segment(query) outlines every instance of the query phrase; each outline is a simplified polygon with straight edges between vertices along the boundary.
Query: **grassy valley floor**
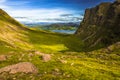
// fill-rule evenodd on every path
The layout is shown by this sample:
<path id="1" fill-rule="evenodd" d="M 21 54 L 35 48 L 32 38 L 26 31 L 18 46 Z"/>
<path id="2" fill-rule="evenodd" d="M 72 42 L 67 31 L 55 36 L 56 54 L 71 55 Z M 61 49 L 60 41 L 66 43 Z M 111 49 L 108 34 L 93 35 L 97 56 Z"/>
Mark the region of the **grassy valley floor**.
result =
<path id="1" fill-rule="evenodd" d="M 10 74 L 6 72 L 0 74 L 0 79 L 5 80 L 120 80 L 120 54 L 119 56 L 120 51 L 120 47 L 116 48 L 115 46 L 117 45 L 111 45 L 110 47 L 110 51 L 106 48 L 96 50 L 89 52 L 85 52 L 84 49 L 84 44 L 81 39 L 77 37 L 74 35 L 63 34 L 48 32 L 37 30 L 27 30 L 27 32 L 21 32 L 22 36 L 18 39 L 21 40 L 17 43 L 18 42 L 14 42 L 14 44 L 10 44 L 10 45 L 3 40 L 0 41 L 0 55 L 5 55 L 9 56 L 7 60 L 5 61 L 0 61 L 0 68 L 10 65 L 15 64 L 21 62 L 30 62 L 32 63 L 38 68 L 39 72 L 38 74 L 28 74 L 22 73 L 14 74 Z M 41 56 L 40 55 L 36 55 L 36 52 L 40 52 L 51 55 L 51 60 L 47 62 L 45 62 L 43 61 Z"/>

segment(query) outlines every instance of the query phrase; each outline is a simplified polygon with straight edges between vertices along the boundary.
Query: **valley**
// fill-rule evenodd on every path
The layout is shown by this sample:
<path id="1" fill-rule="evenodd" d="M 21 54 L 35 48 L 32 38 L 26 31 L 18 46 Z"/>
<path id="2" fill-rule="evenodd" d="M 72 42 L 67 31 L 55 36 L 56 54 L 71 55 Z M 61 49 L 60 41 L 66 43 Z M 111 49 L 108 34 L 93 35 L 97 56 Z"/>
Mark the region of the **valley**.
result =
<path id="1" fill-rule="evenodd" d="M 68 27 L 71 29 L 65 28 L 67 27 L 62 27 L 62 29 L 58 27 L 58 24 L 53 24 L 57 26 L 51 28 L 51 30 L 63 30 L 75 30 L 77 29 L 74 34 L 58 33 L 42 29 L 41 28 L 37 26 L 36 28 L 26 26 L 17 21 L 7 14 L 4 10 L 0 9 L 0 80 L 120 80 L 120 36 L 120 23 L 119 25 L 120 17 L 119 19 L 120 11 L 119 0 L 116 1 L 112 3 L 103 3 L 95 7 L 90 9 L 86 9 L 85 17 L 78 28 Z M 108 11 L 111 11 L 111 9 L 116 11 L 110 14 L 114 15 L 114 17 L 109 17 Z M 105 6 L 107 6 L 107 10 L 106 8 Z M 107 34 L 111 34 L 110 36 Z M 102 18 L 102 20 L 99 19 Z"/>
<path id="2" fill-rule="evenodd" d="M 75 23 L 76 22 L 72 23 L 73 22 L 65 23 L 49 23 L 45 22 L 47 23 L 43 23 L 29 24 L 31 23 L 27 24 L 23 23 L 29 28 L 30 28 L 42 30 L 54 32 L 63 33 L 70 34 L 74 34 L 78 28 L 79 26 L 79 24 L 77 22 Z"/>

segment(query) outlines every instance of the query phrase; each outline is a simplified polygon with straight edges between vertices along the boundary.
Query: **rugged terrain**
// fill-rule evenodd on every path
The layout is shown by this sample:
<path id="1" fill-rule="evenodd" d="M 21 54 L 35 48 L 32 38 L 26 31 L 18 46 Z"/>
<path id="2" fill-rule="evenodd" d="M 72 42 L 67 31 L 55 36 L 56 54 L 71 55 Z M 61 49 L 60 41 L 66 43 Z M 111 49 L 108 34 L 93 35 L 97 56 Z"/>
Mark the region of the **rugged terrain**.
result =
<path id="1" fill-rule="evenodd" d="M 107 25 L 102 27 L 101 23 L 99 27 L 96 22 L 95 27 L 93 26 L 94 22 L 94 20 L 88 20 L 90 19 L 94 19 L 94 16 L 96 16 L 95 19 L 99 19 L 96 17 L 100 17 L 96 13 L 100 12 L 102 16 L 107 16 L 101 13 L 103 12 L 107 13 L 108 12 L 102 10 L 106 10 L 107 7 L 102 6 L 105 5 L 113 7 L 114 4 L 115 10 L 119 2 L 114 2 L 116 3 L 102 3 L 101 5 L 97 6 L 98 8 L 87 9 L 86 12 L 85 17 L 82 23 L 80 28 L 76 33 L 77 35 L 58 34 L 58 33 L 49 32 L 38 30 L 30 29 L 23 25 L 18 22 L 8 15 L 5 11 L 1 10 L 0 11 L 0 80 L 119 80 L 120 78 L 120 54 L 119 25 L 119 21 L 118 23 L 119 17 L 117 16 L 119 12 L 114 13 L 115 16 L 111 17 L 110 20 L 117 24 L 115 25 L 111 23 L 111 25 L 106 22 L 107 17 L 105 21 Z M 97 46 L 102 43 L 103 48 L 98 47 L 100 48 L 95 47 L 93 51 L 86 50 L 90 47 L 87 46 Z M 107 39 L 108 43 L 106 43 L 102 40 L 106 39 L 104 35 L 108 37 Z M 103 22 L 105 25 L 104 20 L 96 20 L 99 21 L 98 23 Z M 111 30 L 112 26 L 115 26 L 115 29 Z M 88 13 L 92 13 L 90 17 Z M 104 34 L 103 33 L 101 28 L 103 28 Z M 111 34 L 109 37 L 107 33 Z M 115 18 L 115 22 L 114 22 L 113 18 Z M 119 33 L 115 35 L 115 33 L 115 32 Z M 101 10 L 100 11 L 101 8 L 105 8 Z M 112 39 L 110 37 L 112 34 Z M 109 42 L 109 46 L 105 47 L 107 46 Z M 89 27 L 89 25 L 91 26 L 93 27 Z M 93 36 L 93 32 L 95 32 L 94 34 Z"/>
<path id="2" fill-rule="evenodd" d="M 104 3 L 102 3 L 99 5 L 93 8 L 87 9 L 86 8 L 84 19 L 81 24 L 79 28 L 76 33 L 76 34 L 82 38 L 85 43 L 86 41 L 86 43 L 89 47 L 93 47 L 97 45 L 98 47 L 98 45 L 102 47 L 103 46 L 107 46 L 113 43 L 115 43 L 119 41 L 120 41 L 120 36 L 119 38 L 120 34 L 120 4 L 119 0 L 118 0 L 113 3 L 108 2 Z"/>

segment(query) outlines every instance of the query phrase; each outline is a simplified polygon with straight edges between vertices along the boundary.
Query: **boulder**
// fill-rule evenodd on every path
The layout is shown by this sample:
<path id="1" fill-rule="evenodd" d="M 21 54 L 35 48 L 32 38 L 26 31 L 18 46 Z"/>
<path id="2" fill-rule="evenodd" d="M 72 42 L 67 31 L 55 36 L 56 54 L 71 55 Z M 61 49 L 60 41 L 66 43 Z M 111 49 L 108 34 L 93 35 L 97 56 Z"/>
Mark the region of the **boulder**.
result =
<path id="1" fill-rule="evenodd" d="M 10 74 L 21 73 L 34 73 L 32 74 L 37 73 L 38 73 L 38 70 L 37 69 L 32 63 L 28 62 L 22 62 L 17 64 L 6 66 L 8 67 L 4 67 L 0 69 L 0 73 L 7 72 L 12 73 Z"/>

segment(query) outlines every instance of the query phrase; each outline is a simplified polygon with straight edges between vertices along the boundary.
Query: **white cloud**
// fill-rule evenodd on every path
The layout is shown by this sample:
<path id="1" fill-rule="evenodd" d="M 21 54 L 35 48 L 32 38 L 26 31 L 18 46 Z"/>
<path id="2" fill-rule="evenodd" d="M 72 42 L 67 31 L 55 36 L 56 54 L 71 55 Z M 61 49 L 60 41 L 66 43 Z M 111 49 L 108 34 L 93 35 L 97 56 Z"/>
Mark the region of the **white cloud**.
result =
<path id="1" fill-rule="evenodd" d="M 12 10 L 7 10 L 8 13 L 13 17 L 15 17 L 18 21 L 25 22 L 29 22 L 27 23 L 32 22 L 57 22 L 61 20 L 62 22 L 62 20 L 65 21 L 72 21 L 70 22 L 74 21 L 73 22 L 78 20 L 74 19 L 73 21 L 71 17 L 71 19 L 65 17 L 61 17 L 61 15 L 66 14 L 70 14 L 68 13 L 74 14 L 74 11 L 63 9 L 27 9 L 19 10 L 21 9 L 17 10 L 11 9 Z M 76 16 L 75 14 L 75 17 L 80 17 L 78 15 Z M 58 19 L 60 20 L 55 20 Z"/>
<path id="2" fill-rule="evenodd" d="M 43 18 L 50 17 L 48 18 L 60 17 L 58 16 L 65 13 L 69 13 L 67 11 L 59 9 L 37 9 L 29 10 L 31 9 L 27 10 L 25 9 L 23 10 L 11 10 L 9 11 L 8 9 L 8 13 L 15 17 L 19 16 L 20 17 L 29 17 L 33 18 L 31 17 L 38 18 Z"/>
<path id="3" fill-rule="evenodd" d="M 19 1 L 11 2 L 8 0 L 0 0 L 0 8 L 4 9 L 6 12 L 19 21 L 24 22 L 34 22 L 32 23 L 39 22 L 57 22 L 61 20 L 62 22 L 62 20 L 65 21 L 77 21 L 77 19 L 74 19 L 65 17 L 61 17 L 61 15 L 68 14 L 73 14 L 76 12 L 72 10 L 70 10 L 57 8 L 55 9 L 50 9 L 46 8 L 46 9 L 41 8 L 37 9 L 32 9 L 28 7 L 25 9 L 25 4 L 27 4 L 30 2 L 28 1 Z M 74 15 L 74 17 L 80 17 L 81 19 L 81 16 L 77 15 L 78 16 Z M 20 8 L 17 6 L 23 6 L 24 8 Z M 24 18 L 19 18 L 22 17 Z"/>

